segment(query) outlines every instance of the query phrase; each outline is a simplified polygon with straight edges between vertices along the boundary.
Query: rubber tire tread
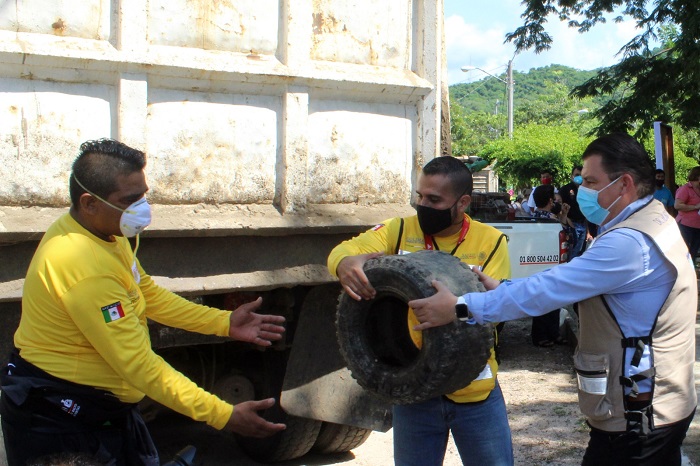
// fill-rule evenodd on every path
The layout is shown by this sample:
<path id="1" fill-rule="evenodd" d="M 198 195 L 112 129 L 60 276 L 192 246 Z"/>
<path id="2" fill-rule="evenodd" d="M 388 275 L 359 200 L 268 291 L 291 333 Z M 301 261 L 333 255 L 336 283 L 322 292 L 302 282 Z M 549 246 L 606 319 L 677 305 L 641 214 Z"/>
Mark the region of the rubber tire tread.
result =
<path id="1" fill-rule="evenodd" d="M 420 251 L 406 255 L 384 256 L 367 261 L 363 269 L 378 294 L 373 300 L 356 301 L 343 292 L 340 297 L 336 318 L 337 334 L 341 352 L 353 376 L 361 386 L 383 399 L 394 404 L 407 404 L 420 402 L 438 396 L 455 392 L 471 383 L 484 368 L 493 346 L 493 330 L 491 325 L 470 324 L 456 320 L 446 325 L 429 329 L 423 332 L 423 344 L 417 356 L 407 364 L 399 365 L 385 361 L 375 352 L 368 322 L 375 302 L 386 297 L 407 303 L 411 300 L 431 296 L 436 293 L 431 281 L 440 280 L 456 295 L 485 290 L 475 273 L 458 259 L 446 253 L 438 251 Z M 381 345 L 393 344 L 394 338 L 385 338 Z"/>
<path id="2" fill-rule="evenodd" d="M 317 439 L 313 447 L 313 451 L 325 454 L 344 453 L 352 450 L 363 444 L 372 432 L 372 430 L 359 427 L 345 425 L 327 422 L 323 422 Z"/>
<path id="3" fill-rule="evenodd" d="M 287 428 L 280 435 L 280 439 L 271 454 L 267 455 L 256 455 L 258 459 L 263 459 L 268 462 L 277 462 L 294 459 L 298 458 L 306 454 L 311 450 L 315 443 L 323 423 L 319 421 L 295 416 L 287 415 L 285 422 Z"/>
<path id="4" fill-rule="evenodd" d="M 266 352 L 256 356 L 261 358 L 256 367 L 258 375 L 262 375 L 262 379 L 258 380 L 253 377 L 256 392 L 255 399 L 275 398 L 276 402 L 273 407 L 260 413 L 262 417 L 271 422 L 282 423 L 286 424 L 286 429 L 266 438 L 258 438 L 244 437 L 234 433 L 238 445 L 252 458 L 259 462 L 266 463 L 277 462 L 299 458 L 309 452 L 315 443 L 323 422 L 287 414 L 279 405 L 280 394 L 288 356 L 288 352 Z"/>

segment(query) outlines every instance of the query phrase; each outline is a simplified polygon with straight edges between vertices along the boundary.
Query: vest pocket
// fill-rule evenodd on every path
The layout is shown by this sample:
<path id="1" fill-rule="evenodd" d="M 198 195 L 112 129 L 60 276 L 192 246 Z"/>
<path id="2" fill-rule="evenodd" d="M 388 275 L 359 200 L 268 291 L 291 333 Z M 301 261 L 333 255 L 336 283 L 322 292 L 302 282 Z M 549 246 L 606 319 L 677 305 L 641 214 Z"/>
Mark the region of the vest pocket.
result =
<path id="1" fill-rule="evenodd" d="M 579 404 L 582 413 L 592 420 L 599 421 L 605 420 L 612 417 L 612 404 L 607 396 L 608 388 L 608 375 L 610 368 L 607 355 L 601 354 L 594 354 L 578 351 L 574 356 L 574 364 L 577 375 Z"/>

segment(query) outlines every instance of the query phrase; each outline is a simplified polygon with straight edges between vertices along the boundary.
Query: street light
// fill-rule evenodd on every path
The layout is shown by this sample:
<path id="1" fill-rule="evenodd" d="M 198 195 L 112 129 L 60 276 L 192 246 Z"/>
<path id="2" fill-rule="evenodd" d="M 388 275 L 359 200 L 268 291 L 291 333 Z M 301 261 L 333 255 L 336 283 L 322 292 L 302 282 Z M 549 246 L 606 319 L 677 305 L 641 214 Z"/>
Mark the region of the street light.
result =
<path id="1" fill-rule="evenodd" d="M 508 97 L 507 107 L 508 119 L 508 135 L 512 140 L 513 134 L 513 102 L 514 84 L 512 70 L 512 60 L 509 60 L 507 70 L 507 79 L 505 80 L 481 68 L 472 66 L 461 66 L 461 71 L 465 72 L 473 70 L 478 70 L 506 84 L 506 86 Z"/>

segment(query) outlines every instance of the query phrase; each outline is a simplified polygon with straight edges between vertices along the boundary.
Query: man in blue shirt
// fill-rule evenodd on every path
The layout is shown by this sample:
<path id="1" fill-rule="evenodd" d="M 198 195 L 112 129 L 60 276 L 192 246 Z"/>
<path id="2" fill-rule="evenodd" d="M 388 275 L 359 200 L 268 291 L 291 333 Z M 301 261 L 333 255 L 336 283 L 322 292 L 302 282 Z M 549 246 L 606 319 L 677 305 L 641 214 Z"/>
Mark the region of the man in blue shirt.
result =
<path id="1" fill-rule="evenodd" d="M 654 189 L 654 170 L 643 147 L 626 133 L 600 137 L 589 145 L 583 155 L 583 182 L 576 196 L 582 212 L 589 222 L 600 225 L 599 233 L 589 249 L 570 262 L 523 279 L 499 282 L 475 270 L 488 292 L 455 297 L 441 282 L 433 282 L 437 292 L 431 297 L 408 302 L 421 324 L 414 328 L 422 330 L 460 320 L 464 324 L 498 322 L 539 315 L 573 302 L 579 302 L 580 332 L 574 362 L 578 382 L 579 404 L 591 427 L 590 439 L 582 464 L 586 466 L 634 464 L 655 465 L 681 465 L 680 447 L 697 405 L 693 371 L 695 356 L 695 315 L 697 307 L 697 285 L 693 266 L 675 221 L 652 196 Z"/>
<path id="2" fill-rule="evenodd" d="M 664 206 L 669 214 L 675 217 L 676 213 L 674 207 L 675 200 L 673 195 L 669 189 L 665 185 L 665 172 L 661 169 L 656 169 L 655 180 L 656 188 L 653 194 L 653 197 L 661 202 Z"/>

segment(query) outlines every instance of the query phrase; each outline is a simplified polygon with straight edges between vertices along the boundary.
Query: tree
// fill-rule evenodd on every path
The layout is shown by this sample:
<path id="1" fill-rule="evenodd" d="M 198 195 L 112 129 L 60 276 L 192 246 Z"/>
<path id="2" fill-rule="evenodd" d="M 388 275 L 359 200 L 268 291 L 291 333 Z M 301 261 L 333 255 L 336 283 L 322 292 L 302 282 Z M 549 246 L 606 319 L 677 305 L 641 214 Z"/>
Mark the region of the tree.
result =
<path id="1" fill-rule="evenodd" d="M 565 123 L 576 128 L 582 127 L 582 122 L 591 120 L 588 113 L 597 107 L 590 98 L 580 99 L 569 97 L 570 88 L 561 82 L 542 81 L 542 89 L 537 98 L 524 100 L 516 106 L 514 117 L 516 126 L 532 123 L 561 125 Z M 584 115 L 589 118 L 582 118 Z M 589 124 L 587 129 L 591 129 Z"/>
<path id="2" fill-rule="evenodd" d="M 450 115 L 452 146 L 452 154 L 456 156 L 467 156 L 474 155 L 486 144 L 498 138 L 505 133 L 506 121 L 505 115 L 495 115 L 476 111 L 468 112 L 458 104 L 452 103 L 450 107 Z"/>
<path id="3" fill-rule="evenodd" d="M 555 176 L 554 183 L 559 186 L 569 182 L 569 175 L 573 166 L 581 163 L 580 157 L 591 138 L 581 136 L 576 129 L 568 125 L 536 124 L 532 123 L 516 128 L 513 139 L 503 138 L 492 142 L 487 145 L 477 155 L 492 162 L 496 161 L 495 170 L 501 180 L 517 189 L 539 184 L 539 177 L 542 172 L 548 171 Z"/>
<path id="4" fill-rule="evenodd" d="M 700 11 L 696 0 L 525 0 L 524 25 L 506 37 L 514 43 L 518 51 L 533 48 L 538 53 L 551 47 L 552 37 L 544 30 L 548 16 L 552 15 L 566 21 L 581 32 L 586 32 L 597 24 L 606 21 L 606 16 L 622 10 L 613 20 L 620 21 L 625 17 L 635 20 L 641 32 L 621 49 L 623 57 L 618 64 L 599 70 L 597 75 L 572 91 L 573 95 L 580 98 L 592 96 L 610 95 L 611 99 L 594 112 L 600 121 L 595 131 L 599 134 L 615 131 L 633 132 L 638 138 L 648 134 L 657 119 L 689 130 L 696 127 L 700 117 Z M 656 50 L 650 49 L 649 43 L 659 38 L 664 45 Z"/>

